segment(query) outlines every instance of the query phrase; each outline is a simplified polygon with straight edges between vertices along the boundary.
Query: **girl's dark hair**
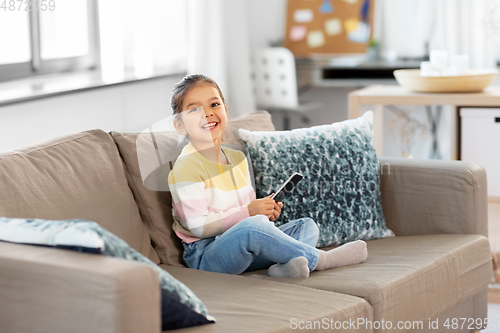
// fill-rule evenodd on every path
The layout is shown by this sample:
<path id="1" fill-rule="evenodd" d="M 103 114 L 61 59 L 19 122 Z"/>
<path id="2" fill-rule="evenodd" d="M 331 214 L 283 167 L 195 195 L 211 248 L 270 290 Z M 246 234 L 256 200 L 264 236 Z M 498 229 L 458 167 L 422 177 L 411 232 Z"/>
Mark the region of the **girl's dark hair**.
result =
<path id="1" fill-rule="evenodd" d="M 227 105 L 221 90 L 217 83 L 212 79 L 202 74 L 192 74 L 185 76 L 182 80 L 175 84 L 172 90 L 171 101 L 171 107 L 173 112 L 173 116 L 174 120 L 181 121 L 182 106 L 184 98 L 188 92 L 198 85 L 206 84 L 211 86 L 217 89 L 221 98 L 222 102 L 226 108 L 226 112 L 228 112 Z M 179 137 L 178 143 L 178 147 L 181 147 L 187 144 L 189 139 L 189 135 L 185 136 L 183 135 Z M 221 140 L 224 141 L 224 138 Z"/>
<path id="2" fill-rule="evenodd" d="M 171 101 L 171 107 L 173 111 L 174 116 L 178 114 L 182 111 L 182 105 L 185 95 L 190 91 L 196 86 L 202 84 L 206 84 L 211 86 L 217 89 L 221 98 L 223 103 L 227 111 L 227 105 L 221 90 L 216 82 L 212 79 L 202 74 L 191 74 L 186 76 L 180 81 L 174 85 L 172 92 Z"/>

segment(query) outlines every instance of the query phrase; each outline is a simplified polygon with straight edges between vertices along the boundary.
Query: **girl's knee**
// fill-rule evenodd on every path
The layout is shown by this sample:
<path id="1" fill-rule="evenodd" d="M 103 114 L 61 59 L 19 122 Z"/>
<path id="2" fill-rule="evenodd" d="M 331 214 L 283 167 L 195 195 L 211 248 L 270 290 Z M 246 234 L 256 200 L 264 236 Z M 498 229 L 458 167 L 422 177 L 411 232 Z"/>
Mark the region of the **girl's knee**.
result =
<path id="1" fill-rule="evenodd" d="M 304 219 L 303 217 L 304 228 L 305 234 L 306 232 L 305 239 L 306 243 L 310 244 L 312 246 L 316 246 L 317 242 L 319 239 L 319 235 L 320 233 L 319 228 L 317 224 L 312 218 L 306 217 Z"/>
<path id="2" fill-rule="evenodd" d="M 259 230 L 271 227 L 275 227 L 273 222 L 272 222 L 264 215 L 263 215 L 257 214 L 259 215 L 252 216 L 243 220 L 236 224 L 237 225 L 239 229 L 254 230 Z"/>
<path id="3" fill-rule="evenodd" d="M 312 218 L 307 217 L 303 219 L 306 221 L 304 222 L 306 227 L 307 228 L 311 230 L 311 232 L 316 231 L 318 234 L 319 236 L 319 228 L 317 224 Z"/>

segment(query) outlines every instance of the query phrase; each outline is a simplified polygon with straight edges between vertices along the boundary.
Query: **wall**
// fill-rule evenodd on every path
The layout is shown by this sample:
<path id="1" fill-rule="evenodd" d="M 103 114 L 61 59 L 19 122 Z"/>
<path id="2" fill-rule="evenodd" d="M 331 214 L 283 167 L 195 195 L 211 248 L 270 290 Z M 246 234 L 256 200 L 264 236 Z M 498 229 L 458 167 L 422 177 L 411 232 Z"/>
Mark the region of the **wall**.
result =
<path id="1" fill-rule="evenodd" d="M 295 128 L 325 124 L 341 121 L 347 119 L 347 96 L 349 92 L 356 89 L 348 88 L 307 87 L 299 90 L 299 99 L 301 104 L 305 104 L 315 102 L 319 102 L 322 104 L 319 108 L 309 111 L 305 114 L 310 120 L 309 124 L 302 121 L 302 115 L 290 113 L 290 122 L 291 128 Z M 286 0 L 247 0 L 250 48 L 252 50 L 267 47 L 271 41 L 275 41 L 282 40 L 284 36 L 286 15 Z M 273 122 L 278 130 L 283 129 L 283 115 L 277 113 L 273 115 Z"/>
<path id="2" fill-rule="evenodd" d="M 161 78 L 117 85 L 73 93 L 0 107 L 0 153 L 8 151 L 66 134 L 97 128 L 107 131 L 141 131 L 152 124 L 171 114 L 170 103 L 170 94 L 173 84 L 183 77 L 175 77 Z"/>
<path id="3" fill-rule="evenodd" d="M 250 49 L 256 49 L 268 46 L 270 41 L 275 41 L 283 38 L 284 29 L 285 29 L 286 0 L 247 0 L 247 8 L 250 39 Z"/>

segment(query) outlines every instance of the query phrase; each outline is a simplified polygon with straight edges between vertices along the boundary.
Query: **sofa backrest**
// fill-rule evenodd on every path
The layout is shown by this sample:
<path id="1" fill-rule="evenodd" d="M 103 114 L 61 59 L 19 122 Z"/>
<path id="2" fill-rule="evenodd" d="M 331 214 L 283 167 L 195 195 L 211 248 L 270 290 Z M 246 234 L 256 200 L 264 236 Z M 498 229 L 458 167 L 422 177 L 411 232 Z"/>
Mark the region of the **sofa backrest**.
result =
<path id="1" fill-rule="evenodd" d="M 124 167 L 115 143 L 108 133 L 101 130 L 91 130 L 49 140 L 30 147 L 0 155 L 0 216 L 7 217 L 35 218 L 59 220 L 70 219 L 82 219 L 96 222 L 125 241 L 132 247 L 156 263 L 160 262 L 151 244 L 151 240 L 143 223 L 136 203 L 127 182 Z"/>
<path id="2" fill-rule="evenodd" d="M 172 230 L 172 218 L 171 197 L 170 192 L 166 191 L 152 190 L 145 187 L 141 175 L 137 153 L 136 142 L 141 133 L 127 133 L 109 132 L 114 140 L 126 165 L 127 178 L 137 204 L 139 208 L 143 223 L 147 229 L 151 238 L 153 247 L 160 259 L 161 263 L 176 266 L 182 266 L 182 245 Z M 163 152 L 169 151 L 166 155 L 170 155 L 166 161 L 175 161 L 179 154 L 176 147 L 177 142 L 175 133 L 167 132 L 160 132 L 155 134 L 156 143 Z M 162 168 L 165 179 L 168 175 L 169 169 Z"/>
<path id="3" fill-rule="evenodd" d="M 170 192 L 166 191 L 164 185 L 147 184 L 147 188 L 144 184 L 138 157 L 136 143 L 138 139 L 149 140 L 150 134 L 110 132 L 117 145 L 126 166 L 127 177 L 141 214 L 144 224 L 148 230 L 154 247 L 162 263 L 174 266 L 183 266 L 182 254 L 183 250 L 181 241 L 172 230 L 173 219 L 172 214 L 172 198 Z M 230 120 L 224 134 L 224 145 L 234 149 L 246 151 L 244 144 L 239 138 L 236 130 L 243 128 L 250 130 L 275 131 L 271 116 L 267 111 L 256 111 Z M 174 164 L 181 150 L 177 145 L 178 133 L 174 131 L 170 132 L 154 132 L 154 144 L 157 151 L 152 150 L 150 158 L 154 160 L 159 159 L 163 165 L 156 170 L 156 180 L 165 182 L 171 169 L 169 162 Z"/>

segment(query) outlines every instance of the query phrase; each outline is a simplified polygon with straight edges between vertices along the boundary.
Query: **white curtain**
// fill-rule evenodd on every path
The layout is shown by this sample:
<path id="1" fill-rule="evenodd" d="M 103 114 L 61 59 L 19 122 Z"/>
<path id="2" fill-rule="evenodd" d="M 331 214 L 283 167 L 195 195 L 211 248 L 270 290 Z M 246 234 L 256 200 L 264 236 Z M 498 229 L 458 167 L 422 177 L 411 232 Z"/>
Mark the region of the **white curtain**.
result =
<path id="1" fill-rule="evenodd" d="M 431 49 L 441 49 L 446 50 L 452 54 L 468 54 L 471 68 L 488 68 L 495 67 L 496 54 L 495 49 L 499 36 L 494 34 L 487 24 L 494 4 L 494 0 L 380 0 L 379 4 L 382 8 L 381 42 L 384 50 L 396 50 L 399 56 L 414 57 L 420 57 L 424 55 L 426 41 Z"/>
<path id="2" fill-rule="evenodd" d="M 431 49 L 435 48 L 439 48 L 447 50 L 451 53 L 460 54 L 468 54 L 470 61 L 470 66 L 474 68 L 488 68 L 495 67 L 496 63 L 494 47 L 495 42 L 494 37 L 491 32 L 485 24 L 489 13 L 492 8 L 492 1 L 488 0 L 440 0 L 435 2 L 436 9 L 435 34 L 433 39 L 431 39 Z"/>
<path id="3" fill-rule="evenodd" d="M 131 0 L 108 0 L 99 2 L 99 23 L 102 72 L 105 80 L 113 81 L 122 79 L 125 75 L 124 70 L 133 70 L 137 76 L 147 76 L 156 70 L 170 70 L 174 72 L 186 70 L 186 7 L 184 2 L 175 0 L 148 0 L 141 2 L 141 6 L 137 6 L 137 1 Z"/>
<path id="4" fill-rule="evenodd" d="M 249 39 L 247 16 L 246 0 L 188 0 L 187 22 L 188 35 L 187 70 L 188 74 L 197 73 L 202 73 L 214 79 L 219 85 L 228 104 L 231 117 L 235 117 L 256 110 L 251 77 L 251 69 Z"/>

